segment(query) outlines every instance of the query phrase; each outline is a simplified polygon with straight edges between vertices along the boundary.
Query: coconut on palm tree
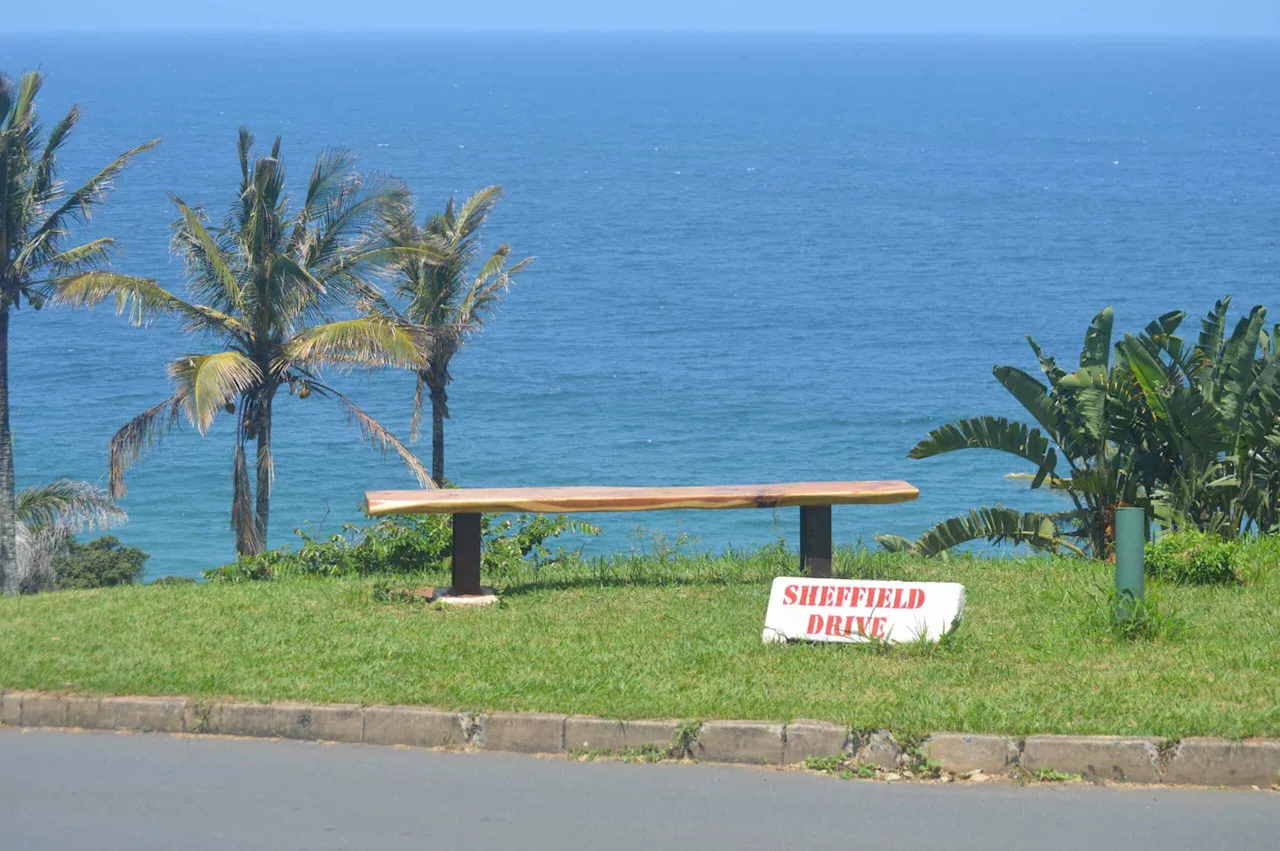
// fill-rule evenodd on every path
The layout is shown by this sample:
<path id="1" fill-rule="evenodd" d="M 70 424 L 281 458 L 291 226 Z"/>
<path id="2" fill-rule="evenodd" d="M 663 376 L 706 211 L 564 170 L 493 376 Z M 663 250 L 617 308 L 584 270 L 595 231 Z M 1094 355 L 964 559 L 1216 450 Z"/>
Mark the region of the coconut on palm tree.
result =
<path id="1" fill-rule="evenodd" d="M 432 478 L 437 485 L 444 485 L 444 420 L 449 418 L 447 387 L 451 384 L 450 363 L 469 337 L 480 331 L 515 278 L 534 258 L 527 258 L 511 264 L 511 248 L 504 242 L 480 264 L 480 233 L 502 190 L 492 185 L 466 198 L 459 206 L 451 197 L 443 213 L 430 215 L 420 227 L 408 211 L 393 221 L 390 238 L 397 247 L 421 249 L 419 253 L 403 253 L 393 261 L 395 276 L 392 302 L 374 296 L 367 300 L 368 315 L 387 317 L 419 330 L 417 337 L 425 346 L 414 371 L 417 379 L 410 438 L 417 440 L 424 403 L 424 389 L 430 398 L 432 419 Z"/>
<path id="2" fill-rule="evenodd" d="M 150 282 L 136 282 L 111 288 L 88 285 L 68 291 L 68 300 L 94 303 L 115 292 L 118 308 L 140 323 L 156 312 L 178 316 L 186 330 L 219 343 L 215 350 L 184 355 L 167 366 L 175 394 L 129 421 L 110 441 L 110 484 L 112 496 L 123 495 L 125 470 L 185 416 L 203 435 L 220 414 L 235 421 L 231 521 L 240 555 L 260 554 L 266 544 L 273 477 L 272 442 L 274 405 L 281 390 L 301 398 L 324 397 L 342 406 L 363 437 L 382 449 L 395 450 L 422 484 L 429 485 L 429 475 L 413 453 L 392 434 L 321 377 L 320 368 L 328 364 L 418 368 L 424 344 L 416 330 L 381 317 L 334 318 L 350 310 L 354 293 L 369 291 L 387 262 L 408 250 L 388 245 L 384 224 L 407 206 L 407 193 L 398 183 L 359 172 L 353 156 L 342 150 L 327 150 L 316 159 L 302 202 L 294 208 L 284 188 L 285 174 L 278 137 L 267 156 L 253 158 L 253 137 L 242 128 L 237 146 L 242 181 L 224 220 L 215 226 L 202 211 L 176 198 L 173 250 L 183 260 L 192 300 L 186 300 Z M 427 249 L 412 249 L 428 259 L 436 256 Z M 252 475 L 246 445 L 252 443 Z"/>
<path id="3" fill-rule="evenodd" d="M 44 79 L 39 73 L 25 73 L 16 84 L 0 74 L 0 586 L 4 593 L 16 593 L 19 582 L 17 555 L 14 479 L 8 386 L 8 341 L 11 313 L 26 305 L 36 310 L 69 287 L 108 287 L 131 280 L 104 269 L 115 243 L 109 238 L 100 238 L 78 245 L 68 244 L 71 227 L 87 219 L 92 208 L 103 201 L 113 182 L 132 157 L 158 144 L 157 139 L 119 155 L 79 188 L 69 193 L 57 176 L 59 154 L 82 116 L 76 105 L 46 133 L 42 127 L 34 104 Z"/>

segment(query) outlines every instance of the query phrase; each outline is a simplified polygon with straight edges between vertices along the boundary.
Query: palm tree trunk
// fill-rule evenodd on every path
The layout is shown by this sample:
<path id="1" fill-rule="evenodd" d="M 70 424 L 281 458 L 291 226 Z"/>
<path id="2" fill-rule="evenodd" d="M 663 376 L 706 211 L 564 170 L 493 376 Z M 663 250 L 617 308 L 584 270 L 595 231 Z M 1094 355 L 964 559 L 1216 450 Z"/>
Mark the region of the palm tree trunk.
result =
<path id="1" fill-rule="evenodd" d="M 10 424 L 8 386 L 8 347 L 10 310 L 7 305 L 0 308 L 0 589 L 7 595 L 17 593 L 19 576 L 16 552 L 15 484 Z"/>
<path id="2" fill-rule="evenodd" d="M 432 386 L 430 396 L 432 404 L 432 479 L 438 487 L 444 487 L 444 420 L 447 415 L 447 393 L 443 386 Z"/>
<path id="3" fill-rule="evenodd" d="M 267 547 L 272 472 L 271 451 L 272 400 L 269 392 L 263 404 L 257 435 L 255 523 L 259 552 L 264 551 Z"/>

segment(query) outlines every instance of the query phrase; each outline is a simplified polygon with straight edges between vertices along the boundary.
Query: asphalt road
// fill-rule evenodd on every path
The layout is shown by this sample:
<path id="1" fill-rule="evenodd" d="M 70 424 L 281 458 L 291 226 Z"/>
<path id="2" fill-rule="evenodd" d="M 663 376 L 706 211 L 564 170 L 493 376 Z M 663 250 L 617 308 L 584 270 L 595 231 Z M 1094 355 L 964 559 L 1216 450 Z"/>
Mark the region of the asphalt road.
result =
<path id="1" fill-rule="evenodd" d="M 557 849 L 753 848 L 770 849 L 1037 849 L 1268 849 L 1280 848 L 1280 793 L 1072 786 L 936 785 L 851 781 L 787 772 L 701 765 L 585 763 L 497 754 L 456 754 L 354 745 L 0 729 L 0 847 L 6 851 L 82 849 L 271 849 Z"/>

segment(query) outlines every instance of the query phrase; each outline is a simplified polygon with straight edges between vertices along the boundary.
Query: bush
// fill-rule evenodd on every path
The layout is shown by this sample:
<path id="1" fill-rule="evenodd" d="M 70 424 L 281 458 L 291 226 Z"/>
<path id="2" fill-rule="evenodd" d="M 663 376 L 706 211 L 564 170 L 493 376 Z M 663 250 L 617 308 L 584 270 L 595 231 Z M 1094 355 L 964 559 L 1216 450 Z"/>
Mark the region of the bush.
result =
<path id="1" fill-rule="evenodd" d="M 1236 541 L 1224 541 L 1210 534 L 1190 530 L 1168 534 L 1157 541 L 1146 545 L 1144 556 L 1145 570 L 1148 575 L 1170 582 L 1182 584 L 1217 584 L 1238 582 L 1241 578 L 1242 556 L 1240 543 Z"/>
<path id="2" fill-rule="evenodd" d="M 452 553 L 452 524 L 449 515 L 397 515 L 382 519 L 370 526 L 345 524 L 342 532 L 320 540 L 299 529 L 294 531 L 304 541 L 298 551 L 284 546 L 201 573 L 206 580 L 230 582 L 254 581 L 293 576 L 315 576 L 324 577 L 359 576 L 377 573 L 414 573 L 441 567 Z M 597 527 L 562 516 L 524 515 L 498 521 L 498 515 L 485 515 L 482 521 L 484 570 L 496 572 L 530 558 L 536 565 L 564 557 L 563 550 L 550 551 L 545 542 L 567 532 L 599 534 Z"/>
<path id="3" fill-rule="evenodd" d="M 148 554 L 137 548 L 126 546 L 113 536 L 104 536 L 86 543 L 71 540 L 65 551 L 54 556 L 53 565 L 59 589 L 86 589 L 120 585 L 131 585 L 139 582 L 144 572 Z"/>
<path id="4" fill-rule="evenodd" d="M 173 575 L 159 577 L 148 584 L 159 586 L 182 585 L 195 584 L 197 580 L 193 577 Z"/>

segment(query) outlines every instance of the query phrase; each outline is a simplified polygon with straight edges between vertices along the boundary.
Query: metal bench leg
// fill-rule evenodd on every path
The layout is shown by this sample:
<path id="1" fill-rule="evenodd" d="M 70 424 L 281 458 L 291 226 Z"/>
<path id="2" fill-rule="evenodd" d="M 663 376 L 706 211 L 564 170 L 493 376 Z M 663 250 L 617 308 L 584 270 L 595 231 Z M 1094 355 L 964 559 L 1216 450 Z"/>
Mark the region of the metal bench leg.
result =
<path id="1" fill-rule="evenodd" d="M 800 555 L 802 572 L 812 577 L 825 578 L 831 577 L 832 549 L 832 535 L 831 530 L 832 510 L 830 505 L 800 506 Z"/>
<path id="2" fill-rule="evenodd" d="M 452 594 L 457 595 L 481 595 L 480 577 L 481 573 L 481 513 L 459 513 L 452 515 L 453 536 L 452 553 Z"/>

